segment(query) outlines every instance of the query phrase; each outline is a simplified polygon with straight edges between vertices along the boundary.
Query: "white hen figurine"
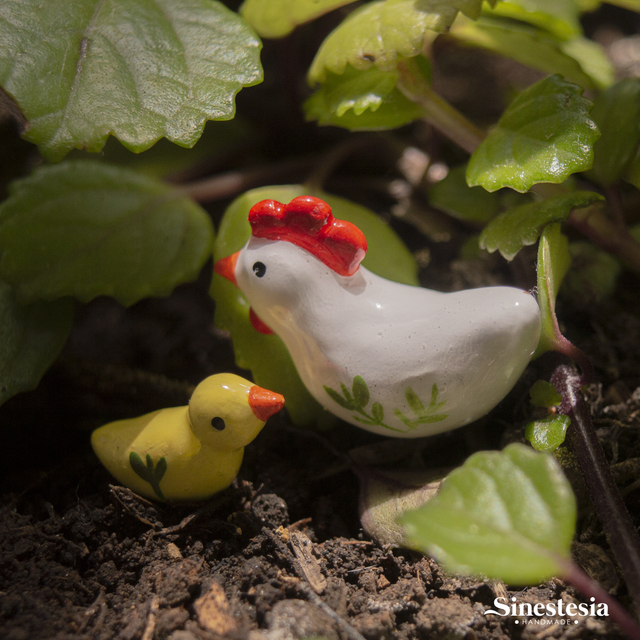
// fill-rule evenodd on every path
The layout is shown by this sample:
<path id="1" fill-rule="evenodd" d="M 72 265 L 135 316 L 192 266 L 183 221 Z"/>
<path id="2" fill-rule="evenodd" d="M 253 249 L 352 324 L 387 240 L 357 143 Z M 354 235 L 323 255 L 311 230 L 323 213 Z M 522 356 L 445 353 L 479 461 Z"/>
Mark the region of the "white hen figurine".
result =
<path id="1" fill-rule="evenodd" d="M 283 340 L 307 389 L 325 408 L 350 423 L 376 433 L 400 437 L 419 437 L 454 429 L 485 415 L 510 391 L 528 363 L 538 343 L 540 328 L 539 307 L 531 294 L 512 287 L 492 287 L 445 293 L 396 283 L 377 276 L 360 265 L 367 248 L 363 233 L 351 223 L 335 219 L 327 203 L 311 196 L 301 196 L 286 205 L 268 199 L 257 204 L 250 210 L 251 238 L 242 250 L 217 262 L 214 269 L 239 287 L 250 303 L 252 323 L 259 332 L 274 332 Z"/>

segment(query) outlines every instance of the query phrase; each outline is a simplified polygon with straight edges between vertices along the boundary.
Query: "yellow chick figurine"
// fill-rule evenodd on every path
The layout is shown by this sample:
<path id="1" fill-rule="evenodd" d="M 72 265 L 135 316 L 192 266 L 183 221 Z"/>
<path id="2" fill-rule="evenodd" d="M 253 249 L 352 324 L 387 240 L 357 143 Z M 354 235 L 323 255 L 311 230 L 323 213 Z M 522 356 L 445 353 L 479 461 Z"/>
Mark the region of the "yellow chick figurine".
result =
<path id="1" fill-rule="evenodd" d="M 137 418 L 121 420 L 104 425 L 93 432 L 91 440 L 93 449 L 102 463 L 116 479 L 140 495 L 161 501 L 196 500 L 205 499 L 229 486 L 238 473 L 243 457 L 244 447 L 256 437 L 269 417 L 279 411 L 285 405 L 283 396 L 257 386 L 239 376 L 232 374 L 217 374 L 204 379 L 195 389 L 188 406 L 162 409 Z"/>

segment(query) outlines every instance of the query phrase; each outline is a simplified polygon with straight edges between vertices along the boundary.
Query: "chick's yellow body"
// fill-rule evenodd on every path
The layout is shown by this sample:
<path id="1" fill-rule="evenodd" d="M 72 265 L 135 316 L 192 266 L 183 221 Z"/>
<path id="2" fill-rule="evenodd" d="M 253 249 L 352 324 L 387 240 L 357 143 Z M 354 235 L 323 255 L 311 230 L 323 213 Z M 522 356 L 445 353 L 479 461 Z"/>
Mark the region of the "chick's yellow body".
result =
<path id="1" fill-rule="evenodd" d="M 159 484 L 164 498 L 168 500 L 195 500 L 204 499 L 228 487 L 238 473 L 243 457 L 244 447 L 229 451 L 218 450 L 203 444 L 194 436 L 188 421 L 188 407 L 178 407 L 156 411 L 137 418 L 110 423 L 96 430 L 92 437 L 92 445 L 102 463 L 117 480 L 139 494 L 154 499 L 160 498 L 149 483 L 134 471 L 130 461 L 131 452 L 137 453 L 146 467 L 146 454 L 150 456 L 155 468 L 163 457 L 166 462 L 166 470 Z"/>
<path id="2" fill-rule="evenodd" d="M 196 387 L 190 405 L 159 410 L 140 417 L 112 422 L 94 431 L 91 441 L 95 453 L 106 468 L 117 480 L 141 495 L 158 500 L 199 500 L 207 498 L 229 486 L 238 473 L 244 455 L 244 446 L 253 440 L 264 425 L 264 421 L 256 416 L 256 412 L 264 419 L 281 408 L 284 402 L 282 397 L 262 389 L 233 374 L 219 374 L 208 378 Z"/>

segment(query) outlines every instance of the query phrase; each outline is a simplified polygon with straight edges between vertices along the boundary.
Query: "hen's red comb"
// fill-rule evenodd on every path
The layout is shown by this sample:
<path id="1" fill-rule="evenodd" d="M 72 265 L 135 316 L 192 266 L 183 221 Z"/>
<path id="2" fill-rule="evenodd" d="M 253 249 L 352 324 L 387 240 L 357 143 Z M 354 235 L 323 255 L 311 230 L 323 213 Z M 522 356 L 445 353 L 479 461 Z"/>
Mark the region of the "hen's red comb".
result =
<path id="1" fill-rule="evenodd" d="M 308 251 L 340 275 L 349 276 L 355 273 L 367 250 L 365 235 L 353 223 L 335 219 L 328 204 L 321 200 L 312 196 L 299 196 L 286 205 L 273 200 L 263 200 L 252 207 L 249 216 L 253 236 L 267 239 L 288 241 Z"/>

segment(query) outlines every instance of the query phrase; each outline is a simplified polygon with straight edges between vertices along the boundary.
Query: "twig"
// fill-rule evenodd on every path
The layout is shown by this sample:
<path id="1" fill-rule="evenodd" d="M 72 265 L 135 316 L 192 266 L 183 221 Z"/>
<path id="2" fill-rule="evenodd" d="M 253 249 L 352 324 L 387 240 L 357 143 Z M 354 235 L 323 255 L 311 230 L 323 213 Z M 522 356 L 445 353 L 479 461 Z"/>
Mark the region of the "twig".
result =
<path id="1" fill-rule="evenodd" d="M 568 366 L 560 365 L 553 374 L 550 380 L 562 397 L 560 412 L 571 417 L 571 425 L 568 432 L 569 441 L 579 463 L 584 480 L 589 491 L 595 508 L 606 534 L 637 610 L 640 610 L 640 538 L 617 488 L 594 428 L 591 417 L 580 387 L 580 380 L 575 370 Z"/>
<path id="2" fill-rule="evenodd" d="M 640 640 L 640 628 L 633 618 L 629 614 L 620 604 L 617 600 L 610 596 L 598 583 L 593 580 L 573 562 L 569 562 L 565 564 L 565 569 L 561 577 L 579 590 L 584 596 L 594 598 L 596 602 L 603 603 L 607 605 L 610 618 L 621 627 L 621 628 L 632 640 Z"/>
<path id="3" fill-rule="evenodd" d="M 150 603 L 149 610 L 146 627 L 142 636 L 140 640 L 152 640 L 155 632 L 156 622 L 156 618 L 157 612 L 159 608 L 159 603 L 158 598 L 154 596 Z"/>
<path id="4" fill-rule="evenodd" d="M 208 202 L 232 197 L 250 188 L 275 182 L 283 184 L 284 178 L 288 182 L 291 178 L 306 174 L 310 168 L 314 166 L 317 161 L 315 157 L 310 157 L 271 163 L 260 167 L 222 173 L 206 179 L 181 186 L 176 189 L 178 194 L 186 195 L 199 202 Z"/>

